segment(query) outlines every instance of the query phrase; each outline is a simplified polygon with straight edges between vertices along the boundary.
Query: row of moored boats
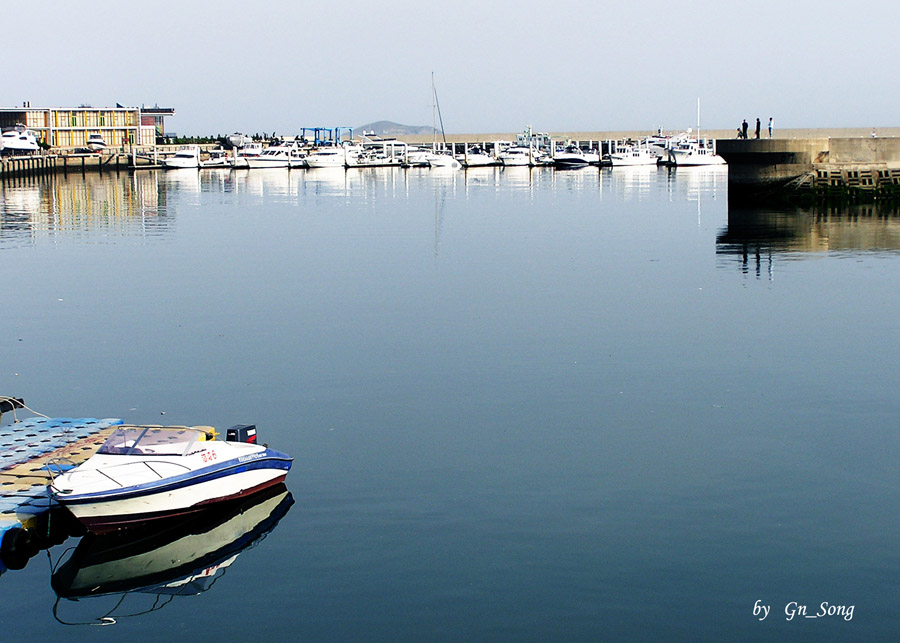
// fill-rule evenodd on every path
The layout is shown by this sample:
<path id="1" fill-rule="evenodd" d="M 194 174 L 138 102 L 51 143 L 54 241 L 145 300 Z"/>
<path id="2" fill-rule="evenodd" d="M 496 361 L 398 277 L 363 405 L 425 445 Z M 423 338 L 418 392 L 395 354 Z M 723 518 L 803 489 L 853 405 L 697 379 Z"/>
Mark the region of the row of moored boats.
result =
<path id="1" fill-rule="evenodd" d="M 266 146 L 239 133 L 228 137 L 232 149 L 216 148 L 205 155 L 198 145 L 184 145 L 162 162 L 165 168 L 236 168 L 240 169 L 291 168 L 410 167 L 430 167 L 451 168 L 491 166 L 550 166 L 566 168 L 594 165 L 629 166 L 667 164 L 679 166 L 698 165 L 720 165 L 726 162 L 716 153 L 714 140 L 699 139 L 689 130 L 681 134 L 669 136 L 660 133 L 638 141 L 607 142 L 605 153 L 601 154 L 602 146 L 585 149 L 575 142 L 557 146 L 546 133 L 536 133 L 526 130 L 515 142 L 499 141 L 485 145 L 468 145 L 462 153 L 455 154 L 436 143 L 429 147 L 414 146 L 393 138 L 363 136 L 358 140 L 310 144 L 303 139 L 282 140 Z"/>

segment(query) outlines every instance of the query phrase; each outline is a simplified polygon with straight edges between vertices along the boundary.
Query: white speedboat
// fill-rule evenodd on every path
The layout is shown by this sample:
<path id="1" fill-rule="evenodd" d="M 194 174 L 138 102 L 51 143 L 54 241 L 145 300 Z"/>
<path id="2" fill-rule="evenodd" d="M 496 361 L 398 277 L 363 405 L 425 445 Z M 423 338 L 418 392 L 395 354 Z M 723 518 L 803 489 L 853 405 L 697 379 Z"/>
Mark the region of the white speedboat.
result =
<path id="1" fill-rule="evenodd" d="M 582 167 L 592 164 L 598 164 L 600 160 L 599 154 L 592 151 L 585 152 L 576 143 L 571 143 L 562 150 L 555 153 L 553 157 L 553 162 L 554 166 L 562 168 Z"/>
<path id="2" fill-rule="evenodd" d="M 263 149 L 259 155 L 247 157 L 247 164 L 250 169 L 268 168 L 286 168 L 290 167 L 295 154 L 300 148 L 299 144 L 295 141 L 283 141 L 275 145 L 272 145 Z"/>
<path id="3" fill-rule="evenodd" d="M 289 167 L 299 169 L 308 167 L 307 163 L 308 149 L 299 146 L 289 151 L 290 160 L 289 163 Z"/>
<path id="4" fill-rule="evenodd" d="M 307 156 L 306 161 L 307 167 L 312 168 L 326 168 L 339 167 L 343 168 L 345 165 L 345 156 L 343 148 L 334 146 L 328 146 L 313 149 Z"/>
<path id="5" fill-rule="evenodd" d="M 356 153 L 352 154 L 348 152 L 345 164 L 349 167 L 398 167 L 407 163 L 409 152 L 408 144 L 391 137 L 387 138 L 362 135 L 360 146 L 344 146 L 346 150 L 355 149 Z"/>
<path id="6" fill-rule="evenodd" d="M 264 149 L 262 143 L 250 141 L 245 143 L 242 147 L 238 148 L 235 156 L 232 160 L 233 167 L 240 169 L 245 169 L 249 167 L 249 159 L 259 156 Z"/>
<path id="7" fill-rule="evenodd" d="M 419 147 L 409 147 L 406 153 L 405 165 L 408 167 L 429 167 L 429 163 L 428 158 L 431 153 L 430 149 Z"/>
<path id="8" fill-rule="evenodd" d="M 104 150 L 107 146 L 104 139 L 100 133 L 92 133 L 88 135 L 86 143 L 86 147 L 90 150 L 94 152 L 98 152 Z"/>
<path id="9" fill-rule="evenodd" d="M 232 161 L 227 150 L 220 147 L 209 151 L 208 159 L 200 162 L 200 168 L 226 168 L 231 167 Z"/>
<path id="10" fill-rule="evenodd" d="M 449 153 L 433 152 L 428 156 L 429 167 L 436 168 L 459 169 L 461 166 L 460 162 Z"/>
<path id="11" fill-rule="evenodd" d="M 498 155 L 500 162 L 505 166 L 527 166 L 544 164 L 544 153 L 532 147 L 518 146 L 514 146 L 506 149 Z"/>
<path id="12" fill-rule="evenodd" d="M 632 144 L 628 143 L 618 145 L 610 152 L 609 157 L 610 164 L 616 167 L 623 166 L 636 166 L 657 165 L 659 157 L 656 152 L 651 148 L 649 142 Z"/>
<path id="13" fill-rule="evenodd" d="M 356 146 L 324 146 L 313 149 L 306 157 L 306 166 L 310 168 L 333 168 L 337 167 L 344 168 L 348 163 L 348 158 L 356 158 L 359 154 L 359 148 Z"/>
<path id="14" fill-rule="evenodd" d="M 476 167 L 481 167 L 499 165 L 500 163 L 499 159 L 493 154 L 488 153 L 483 147 L 477 145 L 468 147 L 463 154 L 457 156 L 458 160 L 467 168 Z"/>
<path id="15" fill-rule="evenodd" d="M 198 145 L 182 145 L 176 151 L 174 155 L 164 159 L 163 164 L 166 169 L 196 169 L 200 167 L 200 149 Z"/>
<path id="16" fill-rule="evenodd" d="M 668 163 L 677 166 L 700 166 L 725 165 L 726 161 L 716 153 L 714 140 L 690 138 L 680 140 L 670 145 L 668 149 Z"/>
<path id="17" fill-rule="evenodd" d="M 51 497 L 69 510 L 91 533 L 103 533 L 197 511 L 243 497 L 284 481 L 292 462 L 290 456 L 255 443 L 256 429 L 250 425 L 230 428 L 227 441 L 216 440 L 213 427 L 119 426 L 103 444 L 96 454 L 77 467 L 54 478 L 50 486 Z"/>
<path id="18" fill-rule="evenodd" d="M 0 135 L 0 153 L 5 154 L 20 154 L 39 151 L 36 134 L 31 130 L 20 124 L 18 124 L 13 127 L 4 129 Z"/>

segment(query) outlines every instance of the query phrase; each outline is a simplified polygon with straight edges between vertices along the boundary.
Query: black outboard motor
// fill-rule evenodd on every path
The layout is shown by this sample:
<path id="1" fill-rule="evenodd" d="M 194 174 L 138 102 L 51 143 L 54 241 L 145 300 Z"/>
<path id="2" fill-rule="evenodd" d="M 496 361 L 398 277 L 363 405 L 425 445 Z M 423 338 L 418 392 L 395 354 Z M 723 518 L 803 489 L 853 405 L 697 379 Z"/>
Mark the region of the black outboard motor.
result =
<path id="1" fill-rule="evenodd" d="M 228 429 L 226 435 L 226 441 L 242 442 L 256 444 L 257 442 L 257 431 L 255 425 L 239 424 Z"/>

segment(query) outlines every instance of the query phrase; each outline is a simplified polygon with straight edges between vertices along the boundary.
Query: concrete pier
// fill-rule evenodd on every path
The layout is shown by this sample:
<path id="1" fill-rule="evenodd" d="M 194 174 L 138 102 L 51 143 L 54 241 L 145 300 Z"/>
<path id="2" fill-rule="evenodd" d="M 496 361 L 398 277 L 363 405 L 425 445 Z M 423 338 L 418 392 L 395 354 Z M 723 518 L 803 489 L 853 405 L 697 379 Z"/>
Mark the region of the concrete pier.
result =
<path id="1" fill-rule="evenodd" d="M 741 140 L 733 139 L 717 141 L 717 151 L 729 165 L 729 191 L 739 195 L 772 195 L 809 194 L 827 196 L 886 198 L 900 198 L 900 137 L 870 137 Z"/>

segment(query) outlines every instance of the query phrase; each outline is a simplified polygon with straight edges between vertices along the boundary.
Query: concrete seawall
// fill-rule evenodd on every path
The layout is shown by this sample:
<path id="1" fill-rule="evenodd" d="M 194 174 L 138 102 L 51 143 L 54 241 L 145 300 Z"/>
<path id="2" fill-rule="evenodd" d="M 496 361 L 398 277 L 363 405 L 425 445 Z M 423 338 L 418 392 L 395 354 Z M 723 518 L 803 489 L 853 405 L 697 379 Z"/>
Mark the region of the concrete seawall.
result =
<path id="1" fill-rule="evenodd" d="M 737 193 L 759 193 L 796 192 L 854 197 L 864 196 L 900 198 L 900 137 L 870 137 L 857 137 L 792 139 L 722 140 L 717 142 L 717 150 L 729 165 L 729 189 Z"/>

